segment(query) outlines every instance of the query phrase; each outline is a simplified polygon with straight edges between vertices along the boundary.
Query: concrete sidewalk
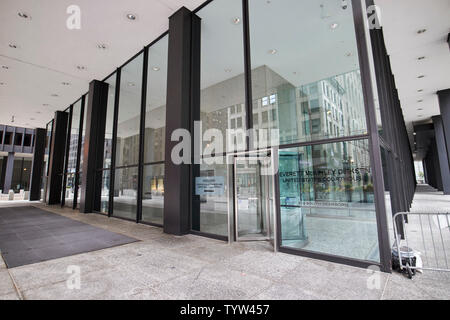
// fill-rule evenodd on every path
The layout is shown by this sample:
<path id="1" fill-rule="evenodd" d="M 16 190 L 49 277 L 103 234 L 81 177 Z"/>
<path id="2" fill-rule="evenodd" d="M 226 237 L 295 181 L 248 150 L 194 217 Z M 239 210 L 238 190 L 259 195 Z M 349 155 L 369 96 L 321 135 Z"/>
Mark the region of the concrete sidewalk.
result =
<path id="1" fill-rule="evenodd" d="M 397 273 L 388 274 L 280 253 L 274 254 L 266 243 L 241 243 L 230 245 L 224 242 L 191 235 L 180 237 L 163 234 L 162 229 L 93 214 L 83 215 L 68 209 L 39 206 L 45 209 L 108 230 L 137 238 L 140 242 L 15 268 L 7 269 L 0 261 L 0 299 L 277 299 L 450 299 L 450 276 L 438 273 L 427 273 L 410 280 Z M 79 268 L 81 289 L 68 289 L 76 283 L 72 272 Z"/>

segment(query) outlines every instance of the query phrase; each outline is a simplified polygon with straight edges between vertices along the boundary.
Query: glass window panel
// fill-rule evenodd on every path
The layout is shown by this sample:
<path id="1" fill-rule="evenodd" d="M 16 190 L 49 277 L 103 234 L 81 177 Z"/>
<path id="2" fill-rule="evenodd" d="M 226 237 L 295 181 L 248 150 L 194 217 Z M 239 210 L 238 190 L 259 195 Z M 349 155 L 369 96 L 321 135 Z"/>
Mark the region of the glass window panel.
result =
<path id="1" fill-rule="evenodd" d="M 132 167 L 130 168 L 124 168 L 116 169 L 115 171 L 113 213 L 114 217 L 120 217 L 134 220 L 136 219 L 137 209 L 137 196 L 138 174 L 138 167 Z"/>
<path id="2" fill-rule="evenodd" d="M 71 173 L 67 174 L 66 182 L 65 199 L 64 205 L 67 207 L 72 208 L 73 206 L 74 197 L 75 185 L 75 175 L 74 173 Z"/>
<path id="3" fill-rule="evenodd" d="M 379 262 L 379 252 L 372 172 L 368 147 L 368 140 L 362 140 L 302 147 L 280 150 L 279 155 L 279 175 L 280 191 L 282 246 L 364 260 Z"/>
<path id="4" fill-rule="evenodd" d="M 16 194 L 22 191 L 29 191 L 30 177 L 31 168 L 32 162 L 31 158 L 25 158 L 21 157 L 19 158 L 15 158 L 14 161 L 13 173 L 11 183 L 11 188 Z"/>
<path id="5" fill-rule="evenodd" d="M 165 130 L 166 108 L 167 74 L 168 40 L 168 36 L 166 36 L 149 48 L 148 86 L 147 87 L 147 100 L 145 126 L 144 162 L 145 163 L 164 161 L 165 143 Z"/>
<path id="6" fill-rule="evenodd" d="M 138 164 L 139 160 L 139 142 L 140 120 L 142 76 L 143 66 L 143 54 L 140 55 L 123 67 L 121 73 L 120 95 L 118 117 L 117 133 L 116 152 L 116 166 L 125 166 Z"/>
<path id="7" fill-rule="evenodd" d="M 242 0 L 215 0 L 202 9 L 197 13 L 201 19 L 201 95 L 200 116 L 203 132 L 209 129 L 218 129 L 222 134 L 223 140 L 223 150 L 228 143 L 241 137 L 237 149 L 245 149 L 245 120 L 243 127 L 238 129 L 232 129 L 232 120 L 245 116 L 245 87 L 244 64 L 242 13 Z M 208 145 L 209 141 L 203 141 L 203 150 Z M 226 138 L 227 129 L 234 131 Z M 224 151 L 215 150 L 219 153 Z"/>
<path id="8" fill-rule="evenodd" d="M 103 213 L 108 214 L 109 206 L 109 198 L 110 178 L 110 170 L 103 170 L 102 173 L 102 180 L 101 199 L 100 212 Z"/>
<path id="9" fill-rule="evenodd" d="M 75 173 L 76 169 L 77 154 L 78 150 L 79 131 L 80 127 L 81 109 L 81 100 L 73 105 L 72 114 L 71 129 L 70 138 L 69 153 L 67 169 L 67 173 Z"/>
<path id="10" fill-rule="evenodd" d="M 164 164 L 158 164 L 156 165 L 150 165 L 144 166 L 144 171 L 142 203 L 142 221 L 163 225 L 164 191 Z"/>
<path id="11" fill-rule="evenodd" d="M 253 0 L 249 2 L 251 48 L 253 112 L 259 114 L 262 107 L 276 110 L 278 116 L 276 121 L 266 123 L 255 117 L 253 121 L 256 129 L 279 129 L 279 144 L 284 144 L 363 134 L 367 131 L 366 127 L 365 112 L 351 2 L 349 1 L 347 10 L 343 10 L 337 1 L 333 2 L 327 1 L 322 8 L 313 0 L 293 0 L 277 1 Z M 342 109 L 343 121 L 334 116 L 333 109 Z M 272 99 L 270 106 L 265 106 L 267 98 L 274 95 L 277 99 Z M 269 134 L 267 140 L 259 143 L 268 143 L 274 136 Z M 324 19 L 323 16 L 333 16 L 333 21 Z M 331 23 L 338 23 L 338 28 L 332 29 Z M 338 130 L 327 125 L 329 120 Z M 313 121 L 323 125 L 313 127 Z"/>
<path id="12" fill-rule="evenodd" d="M 77 204 L 76 208 L 79 209 L 80 205 L 81 195 L 82 176 L 82 172 L 80 172 L 76 175 L 78 175 L 78 181 L 77 179 L 78 185 L 77 200 Z"/>
<path id="13" fill-rule="evenodd" d="M 199 220 L 199 224 L 195 230 L 216 235 L 228 236 L 228 202 L 233 200 L 228 198 L 228 167 L 225 163 L 225 157 L 215 158 L 224 164 L 204 164 L 200 165 L 200 176 L 195 178 L 195 183 L 194 208 L 199 209 L 199 218 L 197 214 L 196 220 Z M 215 191 L 206 190 L 208 188 Z"/>
<path id="14" fill-rule="evenodd" d="M 115 102 L 116 80 L 116 72 L 104 82 L 109 83 L 108 94 L 108 100 L 107 105 L 106 120 L 104 141 L 104 145 L 103 168 L 111 168 L 112 139 L 113 131 L 113 126 L 114 110 Z"/>

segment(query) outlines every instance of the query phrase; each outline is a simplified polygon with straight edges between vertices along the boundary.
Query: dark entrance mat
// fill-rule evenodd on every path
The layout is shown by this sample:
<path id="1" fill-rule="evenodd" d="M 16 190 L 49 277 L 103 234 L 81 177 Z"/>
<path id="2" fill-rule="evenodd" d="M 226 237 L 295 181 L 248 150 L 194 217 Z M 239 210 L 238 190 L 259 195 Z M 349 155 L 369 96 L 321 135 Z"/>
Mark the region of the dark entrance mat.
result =
<path id="1" fill-rule="evenodd" d="M 43 210 L 29 206 L 26 207 L 16 207 L 0 208 L 0 251 L 7 266 L 9 268 L 40 262 L 72 255 L 108 248 L 139 241 L 136 239 L 102 229 Z"/>

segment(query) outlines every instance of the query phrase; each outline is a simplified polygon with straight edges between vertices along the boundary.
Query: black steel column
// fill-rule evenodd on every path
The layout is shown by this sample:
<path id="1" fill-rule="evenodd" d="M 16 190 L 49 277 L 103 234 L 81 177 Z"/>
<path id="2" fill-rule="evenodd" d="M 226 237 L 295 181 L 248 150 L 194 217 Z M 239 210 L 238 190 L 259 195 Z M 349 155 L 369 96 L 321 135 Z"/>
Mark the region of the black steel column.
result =
<path id="1" fill-rule="evenodd" d="M 449 162 L 449 168 L 450 166 L 450 89 L 448 89 L 437 92 L 439 100 L 441 116 L 443 128 L 444 137 L 447 151 L 447 158 Z"/>
<path id="2" fill-rule="evenodd" d="M 435 134 L 437 152 L 439 161 L 440 173 L 441 171 L 442 188 L 445 195 L 450 195 L 450 173 L 448 155 L 446 146 L 446 142 L 443 123 L 441 116 L 436 116 L 431 119 L 433 119 Z"/>
<path id="3" fill-rule="evenodd" d="M 55 114 L 52 134 L 52 138 L 49 159 L 49 168 L 46 203 L 50 205 L 59 204 L 61 199 L 62 177 L 64 166 L 65 149 L 67 129 L 68 119 L 68 112 L 58 111 Z"/>
<path id="4" fill-rule="evenodd" d="M 46 135 L 46 129 L 40 128 L 35 129 L 35 138 L 34 151 L 33 155 L 31 176 L 30 189 L 30 201 L 39 201 L 41 198 L 41 181 L 43 173 L 43 167 L 45 151 Z"/>
<path id="5" fill-rule="evenodd" d="M 9 152 L 7 158 L 6 162 L 5 175 L 3 187 L 3 194 L 8 194 L 11 187 L 13 173 L 14 165 L 14 160 L 15 156 L 14 152 Z"/>
<path id="6" fill-rule="evenodd" d="M 90 84 L 89 91 L 88 106 L 85 105 L 86 119 L 86 124 L 83 157 L 82 179 L 80 203 L 80 212 L 85 213 L 90 213 L 94 211 L 100 211 L 101 195 L 101 178 L 102 172 L 97 170 L 103 167 L 104 140 L 106 121 L 107 104 L 109 84 L 94 79 Z"/>
<path id="7" fill-rule="evenodd" d="M 3 189 L 5 180 L 6 169 L 7 163 L 7 157 L 3 157 L 2 166 L 0 169 L 1 174 L 0 177 L 0 188 L 2 189 L 2 193 L 3 193 Z"/>
<path id="8" fill-rule="evenodd" d="M 191 126 L 191 86 L 192 72 L 199 72 L 199 70 L 193 70 L 191 57 L 201 53 L 193 51 L 192 38 L 201 36 L 198 34 L 193 34 L 193 30 L 199 32 L 200 28 L 193 28 L 192 24 L 201 20 L 184 6 L 169 18 L 169 44 L 168 67 L 166 117 L 165 177 L 164 212 L 164 232 L 177 235 L 187 234 L 190 230 L 190 178 L 191 164 L 173 164 L 171 155 L 173 147 L 180 141 L 171 141 L 172 133 L 178 129 L 184 129 L 190 132 Z"/>

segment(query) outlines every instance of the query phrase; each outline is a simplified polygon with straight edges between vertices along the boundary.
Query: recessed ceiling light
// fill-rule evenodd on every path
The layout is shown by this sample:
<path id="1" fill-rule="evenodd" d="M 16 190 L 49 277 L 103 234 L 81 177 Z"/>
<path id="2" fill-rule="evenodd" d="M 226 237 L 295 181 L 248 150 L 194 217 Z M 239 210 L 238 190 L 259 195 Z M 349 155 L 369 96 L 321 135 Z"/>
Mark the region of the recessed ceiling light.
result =
<path id="1" fill-rule="evenodd" d="M 158 66 L 153 66 L 152 70 L 153 68 L 153 71 L 157 71 L 155 72 L 160 71 L 160 68 Z"/>
<path id="2" fill-rule="evenodd" d="M 23 12 L 18 12 L 18 16 L 22 18 L 27 19 L 31 18 L 27 13 Z"/>
<path id="3" fill-rule="evenodd" d="M 423 109 L 421 108 L 416 109 L 419 111 L 423 111 Z"/>
<path id="4" fill-rule="evenodd" d="M 422 89 L 420 89 L 416 91 L 420 92 L 423 92 L 425 90 Z"/>
<path id="5" fill-rule="evenodd" d="M 50 105 L 46 103 L 43 103 L 45 104 L 41 104 L 46 107 Z"/>
<path id="6" fill-rule="evenodd" d="M 51 94 L 52 97 L 59 97 L 59 95 L 57 94 Z"/>
<path id="7" fill-rule="evenodd" d="M 102 50 L 106 50 L 107 49 L 107 45 L 102 43 L 98 44 L 97 43 L 97 48 Z"/>
<path id="8" fill-rule="evenodd" d="M 419 75 L 420 76 L 416 77 L 420 79 L 425 78 L 425 75 Z"/>
<path id="9" fill-rule="evenodd" d="M 415 131 L 413 134 L 414 136 L 418 134 L 416 133 Z"/>
<path id="10" fill-rule="evenodd" d="M 330 26 L 331 29 L 333 30 L 338 28 L 339 26 L 339 24 L 337 23 L 332 23 Z"/>
<path id="11" fill-rule="evenodd" d="M 237 25 L 240 24 L 241 20 L 240 17 L 236 17 L 232 19 L 233 24 Z"/>
<path id="12" fill-rule="evenodd" d="M 422 34 L 426 32 L 428 30 L 426 29 L 419 29 L 417 32 L 417 34 Z"/>
<path id="13" fill-rule="evenodd" d="M 71 84 L 68 82 L 62 82 L 61 84 L 64 86 L 68 86 Z"/>
<path id="14" fill-rule="evenodd" d="M 421 56 L 416 59 L 420 61 L 426 59 L 426 57 L 425 56 Z"/>
<path id="15" fill-rule="evenodd" d="M 132 20 L 130 21 L 134 21 L 138 18 L 137 17 L 135 14 L 129 13 L 127 14 L 126 15 L 127 19 Z"/>
<path id="16" fill-rule="evenodd" d="M 275 55 L 278 51 L 276 49 L 272 49 L 267 52 L 270 54 Z"/>
<path id="17" fill-rule="evenodd" d="M 15 49 L 17 48 L 17 45 L 12 43 L 11 44 L 10 42 L 9 47 Z"/>
<path id="18" fill-rule="evenodd" d="M 132 82 L 128 82 L 128 86 L 135 86 L 135 83 Z"/>
<path id="19" fill-rule="evenodd" d="M 2 68 L 7 70 L 8 68 L 9 70 L 9 67 L 5 65 L 2 65 Z"/>
<path id="20" fill-rule="evenodd" d="M 75 67 L 79 70 L 86 70 L 86 67 L 81 65 L 79 65 Z"/>

